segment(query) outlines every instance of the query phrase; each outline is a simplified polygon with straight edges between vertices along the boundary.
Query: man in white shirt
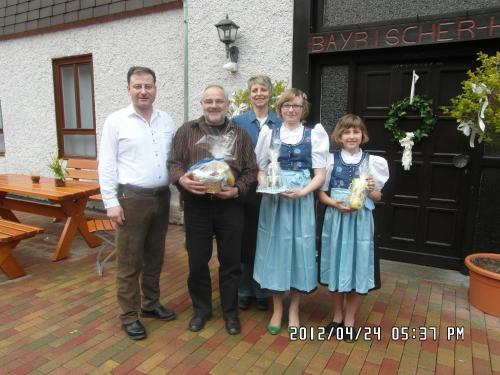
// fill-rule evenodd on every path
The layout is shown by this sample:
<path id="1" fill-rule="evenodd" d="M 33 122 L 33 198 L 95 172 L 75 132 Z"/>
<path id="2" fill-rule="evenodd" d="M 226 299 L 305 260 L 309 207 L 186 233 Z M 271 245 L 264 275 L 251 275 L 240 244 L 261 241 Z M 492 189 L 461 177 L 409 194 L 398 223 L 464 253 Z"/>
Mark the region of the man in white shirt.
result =
<path id="1" fill-rule="evenodd" d="M 132 104 L 113 113 L 106 119 L 101 139 L 99 157 L 99 177 L 103 201 L 109 218 L 117 223 L 116 239 L 117 259 L 117 292 L 118 302 L 122 310 L 120 317 L 123 329 L 131 340 L 139 340 L 146 337 L 146 331 L 139 318 L 139 312 L 144 317 L 166 320 L 176 319 L 175 312 L 164 308 L 160 303 L 159 279 L 164 260 L 165 238 L 168 224 L 170 196 L 167 160 L 176 128 L 170 116 L 165 112 L 154 109 L 153 105 L 156 95 L 156 75 L 150 68 L 134 66 L 127 72 L 128 91 Z"/>

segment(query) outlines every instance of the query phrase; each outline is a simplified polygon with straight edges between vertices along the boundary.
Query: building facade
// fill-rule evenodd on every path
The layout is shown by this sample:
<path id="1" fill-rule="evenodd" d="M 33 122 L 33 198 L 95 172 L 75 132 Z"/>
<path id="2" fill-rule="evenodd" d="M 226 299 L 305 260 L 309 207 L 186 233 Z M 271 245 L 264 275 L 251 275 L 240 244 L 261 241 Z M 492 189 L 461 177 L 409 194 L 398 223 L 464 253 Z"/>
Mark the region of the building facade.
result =
<path id="1" fill-rule="evenodd" d="M 47 166 L 52 156 L 96 158 L 103 122 L 109 114 L 129 103 L 126 87 L 126 72 L 131 65 L 146 65 L 156 70 L 158 84 L 158 94 L 155 106 L 170 113 L 179 127 L 187 118 L 195 118 L 201 115 L 199 101 L 202 90 L 207 84 L 217 83 L 222 85 L 230 92 L 245 88 L 247 79 L 254 74 L 267 74 L 274 80 L 291 81 L 292 55 L 293 1 L 270 1 L 265 7 L 249 6 L 247 1 L 180 0 L 71 0 L 0 0 L 0 127 L 0 173 L 29 173 L 35 170 L 46 176 L 51 176 Z M 215 25 L 227 15 L 240 26 L 236 43 L 240 51 L 238 72 L 232 73 L 222 68 L 227 61 L 224 43 L 220 43 Z"/>
<path id="2" fill-rule="evenodd" d="M 443 113 L 443 107 L 450 107 L 450 99 L 461 92 L 461 82 L 467 78 L 466 71 L 475 67 L 478 51 L 495 55 L 500 44 L 500 1 L 433 2 L 424 0 L 397 2 L 382 0 L 356 3 L 333 0 L 311 2 L 296 0 L 295 4 L 293 82 L 309 92 L 313 103 L 312 118 L 323 123 L 330 129 L 345 112 L 353 112 L 365 119 L 371 139 L 366 148 L 371 153 L 388 159 L 391 177 L 385 188 L 383 201 L 376 210 L 376 245 L 383 258 L 462 270 L 464 256 L 477 251 L 499 252 L 500 200 L 496 191 L 500 178 L 500 151 L 479 145 L 471 149 L 468 138 L 458 131 L 456 121 Z M 413 147 L 413 166 L 407 171 L 401 167 L 402 147 L 391 139 L 391 134 L 384 126 L 391 104 L 410 96 L 413 71 L 419 76 L 414 93 L 432 100 L 432 109 L 438 120 L 433 132 Z M 398 124 L 403 131 L 414 131 L 421 126 L 420 115 L 409 112 Z"/>
<path id="3" fill-rule="evenodd" d="M 177 124 L 200 115 L 199 100 L 201 90 L 209 83 L 221 83 L 230 92 L 245 88 L 247 79 L 254 74 L 267 74 L 274 80 L 284 80 L 306 91 L 313 105 L 310 121 L 321 121 L 329 131 L 345 112 L 354 112 L 365 118 L 371 137 L 367 150 L 388 159 L 392 178 L 384 191 L 384 199 L 376 211 L 377 248 L 382 257 L 460 270 L 466 254 L 478 251 L 499 251 L 500 202 L 496 188 L 500 182 L 500 153 L 480 145 L 470 149 L 467 139 L 457 131 L 454 120 L 443 115 L 441 107 L 449 105 L 449 99 L 457 94 L 469 68 L 475 67 L 477 52 L 496 53 L 500 35 L 500 0 L 433 1 L 421 0 L 403 3 L 384 0 L 364 2 L 344 2 L 336 0 L 233 1 L 227 0 L 0 0 L 0 173 L 28 173 L 36 169 L 43 175 L 51 176 L 46 166 L 52 156 L 96 158 L 102 126 L 107 115 L 128 104 L 125 75 L 130 65 L 146 65 L 156 70 L 158 81 L 157 107 L 170 113 Z M 413 70 L 420 76 L 415 93 L 432 99 L 438 122 L 432 134 L 414 147 L 412 168 L 405 172 L 401 166 L 401 148 L 390 140 L 390 135 L 383 125 L 391 104 L 408 96 Z M 240 52 L 237 72 L 231 73 L 221 67 L 227 62 L 225 47 L 219 40 L 214 25 L 227 15 L 240 26 L 236 43 Z M 411 113 L 400 124 L 405 131 L 419 128 L 418 117 Z"/>

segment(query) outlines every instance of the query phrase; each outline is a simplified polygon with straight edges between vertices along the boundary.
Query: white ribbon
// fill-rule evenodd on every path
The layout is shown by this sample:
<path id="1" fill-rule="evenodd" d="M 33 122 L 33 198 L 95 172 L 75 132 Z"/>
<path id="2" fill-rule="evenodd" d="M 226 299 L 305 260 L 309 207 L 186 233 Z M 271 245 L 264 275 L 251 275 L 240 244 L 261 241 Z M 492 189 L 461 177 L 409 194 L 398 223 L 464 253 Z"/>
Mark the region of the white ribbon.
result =
<path id="1" fill-rule="evenodd" d="M 480 128 L 483 132 L 485 131 L 484 114 L 485 111 L 487 106 L 489 105 L 488 96 L 492 92 L 482 83 L 477 85 L 473 83 L 471 85 L 472 90 L 475 94 L 483 96 L 484 93 L 484 98 L 482 97 L 479 102 L 479 107 L 480 105 L 481 109 L 478 113 L 478 123 Z"/>
<path id="2" fill-rule="evenodd" d="M 463 120 L 465 121 L 461 121 L 457 128 L 457 130 L 461 131 L 466 137 L 470 136 L 469 143 L 470 147 L 472 148 L 476 147 L 474 145 L 475 137 L 478 136 L 478 142 L 481 143 L 483 139 L 481 135 L 479 135 L 477 130 L 473 127 L 473 125 L 472 121 L 468 120 Z"/>
<path id="3" fill-rule="evenodd" d="M 413 100 L 415 89 L 415 85 L 419 77 L 415 72 L 415 70 L 413 70 L 412 76 L 412 80 L 410 94 L 410 104 L 414 103 L 413 102 Z"/>
<path id="4" fill-rule="evenodd" d="M 406 136 L 398 141 L 403 148 L 402 163 L 404 170 L 409 170 L 412 164 L 412 148 L 414 144 L 413 140 L 414 134 L 413 132 L 406 132 Z"/>
<path id="5" fill-rule="evenodd" d="M 480 110 L 478 112 L 478 125 L 481 132 L 485 132 L 486 125 L 484 122 L 484 114 L 486 109 L 489 104 L 488 95 L 491 94 L 491 90 L 489 90 L 485 84 L 479 84 L 471 83 L 471 88 L 474 94 L 481 96 L 479 103 Z M 466 137 L 470 136 L 469 140 L 469 144 L 471 148 L 475 148 L 474 144 L 476 136 L 478 137 L 478 142 L 481 143 L 483 139 L 478 129 L 476 128 L 471 120 L 460 120 L 457 130 L 461 131 Z"/>

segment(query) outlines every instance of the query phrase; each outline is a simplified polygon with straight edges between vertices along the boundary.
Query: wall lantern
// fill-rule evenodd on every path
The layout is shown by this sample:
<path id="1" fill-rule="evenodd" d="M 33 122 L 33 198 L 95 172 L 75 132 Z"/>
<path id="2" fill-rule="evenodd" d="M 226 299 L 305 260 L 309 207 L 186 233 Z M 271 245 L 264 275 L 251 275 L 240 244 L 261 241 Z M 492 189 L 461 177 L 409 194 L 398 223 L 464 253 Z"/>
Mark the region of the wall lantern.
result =
<path id="1" fill-rule="evenodd" d="M 227 64 L 223 67 L 231 71 L 236 71 L 236 64 L 238 61 L 239 49 L 235 46 L 229 46 L 235 42 L 239 26 L 234 23 L 233 21 L 228 18 L 226 14 L 226 18 L 220 21 L 215 25 L 218 31 L 220 41 L 226 45 L 226 54 L 232 64 Z M 235 68 L 233 69 L 225 66 L 230 65 Z"/>

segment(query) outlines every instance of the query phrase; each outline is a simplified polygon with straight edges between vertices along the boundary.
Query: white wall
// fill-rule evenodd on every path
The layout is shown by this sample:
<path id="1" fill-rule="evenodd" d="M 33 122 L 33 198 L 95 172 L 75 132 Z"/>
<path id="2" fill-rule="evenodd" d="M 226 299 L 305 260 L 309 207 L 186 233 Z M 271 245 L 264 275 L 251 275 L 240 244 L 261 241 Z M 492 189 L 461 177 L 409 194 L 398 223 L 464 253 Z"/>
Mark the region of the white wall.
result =
<path id="1" fill-rule="evenodd" d="M 183 9 L 169 11 L 67 30 L 4 41 L 0 41 L 0 98 L 2 102 L 6 152 L 5 156 L 0 158 L 0 172 L 27 173 L 35 167 L 44 175 L 51 176 L 46 165 L 57 149 L 52 62 L 55 58 L 91 53 L 93 57 L 95 103 L 98 143 L 103 123 L 107 115 L 129 103 L 126 88 L 126 72 L 130 65 L 147 65 L 157 72 L 158 94 L 155 106 L 170 113 L 178 126 L 183 122 L 184 84 L 184 38 Z M 220 83 L 230 92 L 246 87 L 246 80 L 253 74 L 267 74 L 273 79 L 291 80 L 292 62 L 293 0 L 274 0 L 265 2 L 252 0 L 188 0 L 189 48 L 189 116 L 192 120 L 200 116 L 199 100 L 202 89 L 209 83 Z M 240 27 L 236 44 L 240 48 L 239 71 L 233 74 L 221 68 L 227 62 L 224 45 L 219 41 L 214 24 L 225 17 L 226 13 Z"/>
<path id="2" fill-rule="evenodd" d="M 78 28 L 0 42 L 0 97 L 2 104 L 6 152 L 4 157 L 0 157 L 0 171 L 26 173 L 36 165 L 44 175 L 51 176 L 46 165 L 57 150 L 56 126 L 52 64 L 52 59 L 62 57 L 91 53 L 93 57 L 95 105 L 98 140 L 106 115 L 129 104 L 126 86 L 126 71 L 132 65 L 147 65 L 155 70 L 159 86 L 156 106 L 169 112 L 177 123 L 182 123 L 183 90 L 182 71 L 183 50 L 182 9 Z"/>
<path id="3" fill-rule="evenodd" d="M 213 83 L 222 84 L 229 93 L 246 87 L 246 80 L 254 74 L 268 74 L 272 80 L 285 80 L 291 83 L 292 67 L 293 5 L 293 0 L 274 0 L 268 1 L 246 0 L 188 0 L 189 30 L 189 112 L 191 118 L 198 118 L 201 114 L 199 102 L 201 90 L 208 84 Z M 226 14 L 240 27 L 235 45 L 239 48 L 239 70 L 235 73 L 231 73 L 221 67 L 227 62 L 224 44 L 219 41 L 217 31 L 214 25 L 219 21 L 225 18 Z"/>

